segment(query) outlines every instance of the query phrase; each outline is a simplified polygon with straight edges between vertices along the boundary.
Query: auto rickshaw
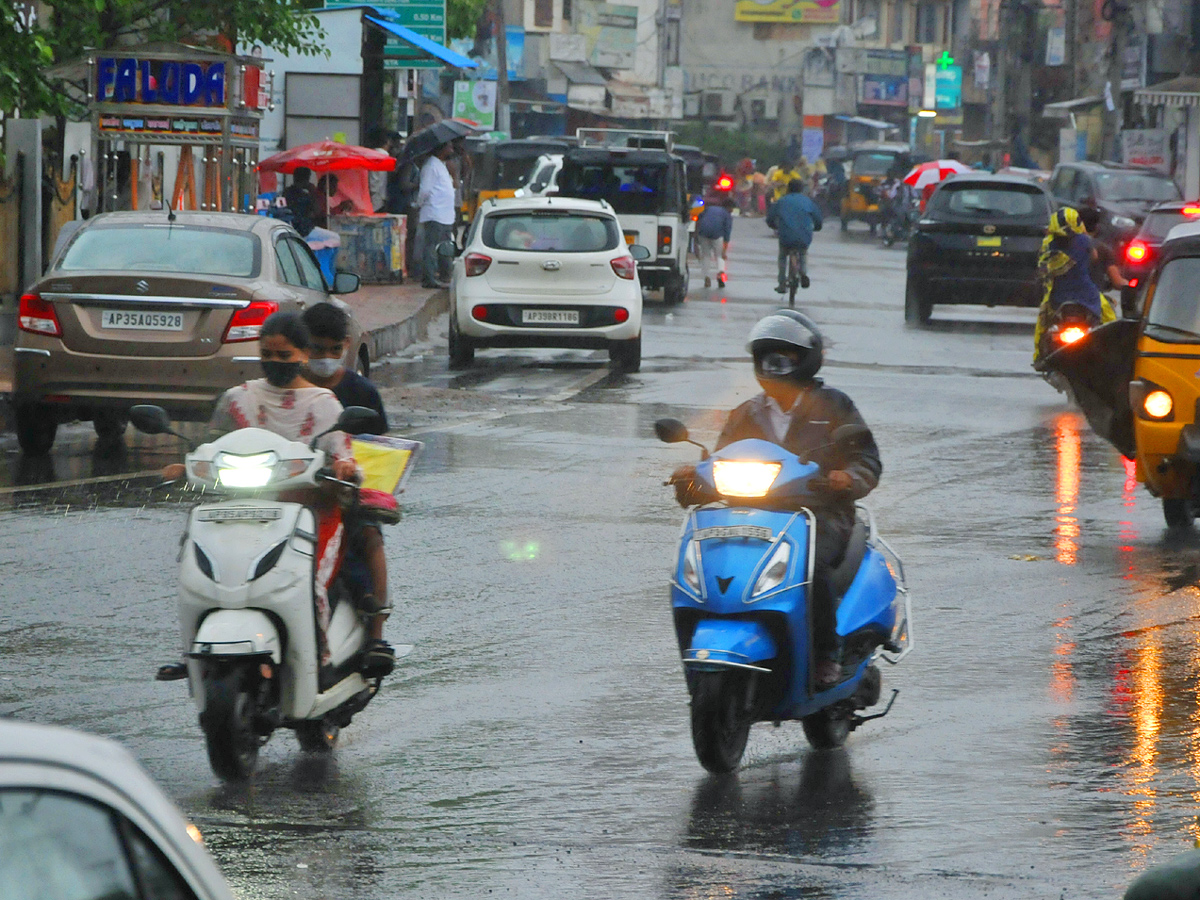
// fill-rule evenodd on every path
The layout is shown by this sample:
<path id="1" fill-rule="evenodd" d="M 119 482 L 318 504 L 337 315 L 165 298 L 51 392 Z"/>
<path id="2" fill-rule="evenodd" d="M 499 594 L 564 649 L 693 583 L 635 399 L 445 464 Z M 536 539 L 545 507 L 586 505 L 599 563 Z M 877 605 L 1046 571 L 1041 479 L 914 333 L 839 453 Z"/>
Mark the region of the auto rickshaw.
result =
<path id="1" fill-rule="evenodd" d="M 475 161 L 470 190 L 464 194 L 464 218 L 471 222 L 480 203 L 491 198 L 509 198 L 515 196 L 515 191 L 527 182 L 541 157 L 545 154 L 561 154 L 575 144 L 574 140 L 566 138 L 537 137 L 488 143 Z"/>
<path id="2" fill-rule="evenodd" d="M 903 169 L 903 174 L 907 174 L 913 163 L 912 153 L 908 144 L 896 142 L 869 141 L 850 144 L 848 158 L 850 173 L 846 191 L 841 201 L 840 216 L 842 231 L 847 231 L 850 221 L 861 221 L 869 224 L 872 234 L 882 219 L 883 214 L 880 204 L 879 187 L 891 171 Z"/>
<path id="3" fill-rule="evenodd" d="M 1161 255 L 1145 290 L 1141 320 L 1120 319 L 1094 330 L 1081 340 L 1046 357 L 1045 366 L 1066 376 L 1091 427 L 1135 463 L 1135 476 L 1161 503 L 1169 530 L 1189 529 L 1200 506 L 1200 425 L 1197 406 L 1200 396 L 1200 299 L 1195 286 L 1200 283 L 1200 222 L 1174 227 L 1161 249 Z"/>

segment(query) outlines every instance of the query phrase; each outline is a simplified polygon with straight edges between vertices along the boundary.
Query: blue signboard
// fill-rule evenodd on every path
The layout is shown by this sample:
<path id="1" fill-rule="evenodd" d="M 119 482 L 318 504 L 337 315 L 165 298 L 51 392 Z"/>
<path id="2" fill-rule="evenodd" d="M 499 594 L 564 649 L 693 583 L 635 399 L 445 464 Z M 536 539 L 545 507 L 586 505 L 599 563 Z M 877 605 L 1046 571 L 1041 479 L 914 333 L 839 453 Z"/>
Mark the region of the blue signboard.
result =
<path id="1" fill-rule="evenodd" d="M 952 65 L 943 68 L 939 67 L 936 72 L 935 109 L 954 109 L 961 106 L 962 74 L 962 66 Z"/>
<path id="2" fill-rule="evenodd" d="M 154 60 L 129 57 L 99 57 L 96 62 L 96 99 L 100 103 L 140 104 L 197 107 L 224 107 L 226 103 L 226 68 L 223 62 Z"/>

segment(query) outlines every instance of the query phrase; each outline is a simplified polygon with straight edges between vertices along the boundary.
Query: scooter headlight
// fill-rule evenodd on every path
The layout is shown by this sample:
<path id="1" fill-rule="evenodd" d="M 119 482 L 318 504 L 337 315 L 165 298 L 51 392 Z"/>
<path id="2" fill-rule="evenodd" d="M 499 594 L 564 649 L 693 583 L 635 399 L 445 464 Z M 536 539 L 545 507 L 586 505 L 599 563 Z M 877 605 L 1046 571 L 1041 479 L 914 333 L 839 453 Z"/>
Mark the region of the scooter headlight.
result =
<path id="1" fill-rule="evenodd" d="M 689 540 L 685 554 L 683 566 L 683 579 L 686 585 L 697 594 L 701 594 L 701 586 L 699 565 L 698 542 Z"/>
<path id="2" fill-rule="evenodd" d="M 786 541 L 780 540 L 776 549 L 754 585 L 751 595 L 751 599 L 778 588 L 784 581 L 788 572 L 791 554 L 791 545 Z"/>
<path id="3" fill-rule="evenodd" d="M 217 474 L 217 484 L 224 488 L 245 489 L 262 488 L 271 481 L 279 457 L 272 451 L 245 456 L 241 456 L 225 452 L 218 454 L 214 461 Z"/>
<path id="4" fill-rule="evenodd" d="M 724 496 L 754 498 L 766 496 L 782 468 L 782 464 L 777 462 L 746 461 L 740 460 L 716 460 L 713 465 L 713 478 L 717 491 Z"/>

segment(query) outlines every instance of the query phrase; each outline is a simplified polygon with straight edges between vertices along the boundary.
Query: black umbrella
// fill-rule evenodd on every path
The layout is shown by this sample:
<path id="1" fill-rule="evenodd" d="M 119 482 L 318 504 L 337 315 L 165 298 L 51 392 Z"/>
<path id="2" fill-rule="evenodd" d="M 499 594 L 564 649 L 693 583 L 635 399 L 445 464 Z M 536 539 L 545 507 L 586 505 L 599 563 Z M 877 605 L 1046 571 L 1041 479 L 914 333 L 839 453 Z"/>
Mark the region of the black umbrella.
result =
<path id="1" fill-rule="evenodd" d="M 474 126 L 462 120 L 453 118 L 441 120 L 412 135 L 405 144 L 400 159 L 400 163 L 410 162 L 433 152 L 441 146 L 471 134 L 476 130 Z"/>

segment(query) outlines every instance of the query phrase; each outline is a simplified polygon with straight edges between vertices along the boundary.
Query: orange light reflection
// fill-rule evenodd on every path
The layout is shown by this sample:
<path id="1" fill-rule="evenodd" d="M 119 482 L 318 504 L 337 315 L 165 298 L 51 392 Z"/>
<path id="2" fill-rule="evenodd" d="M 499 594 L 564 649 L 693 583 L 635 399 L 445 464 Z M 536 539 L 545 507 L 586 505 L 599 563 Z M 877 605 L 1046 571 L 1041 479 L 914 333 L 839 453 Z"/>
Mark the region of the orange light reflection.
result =
<path id="1" fill-rule="evenodd" d="M 1060 564 L 1073 565 L 1077 562 L 1078 548 L 1077 539 L 1080 534 L 1078 521 L 1075 515 L 1079 496 L 1081 461 L 1081 442 L 1078 419 L 1075 415 L 1065 413 L 1058 416 L 1055 422 L 1057 463 L 1056 478 L 1056 501 L 1058 505 L 1055 532 L 1056 559 Z"/>

